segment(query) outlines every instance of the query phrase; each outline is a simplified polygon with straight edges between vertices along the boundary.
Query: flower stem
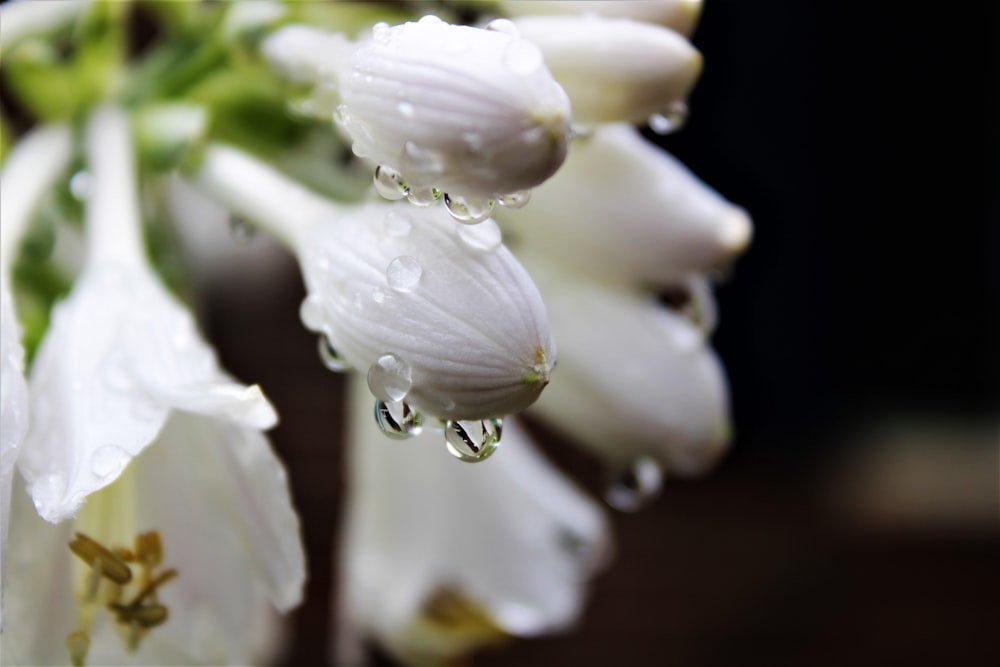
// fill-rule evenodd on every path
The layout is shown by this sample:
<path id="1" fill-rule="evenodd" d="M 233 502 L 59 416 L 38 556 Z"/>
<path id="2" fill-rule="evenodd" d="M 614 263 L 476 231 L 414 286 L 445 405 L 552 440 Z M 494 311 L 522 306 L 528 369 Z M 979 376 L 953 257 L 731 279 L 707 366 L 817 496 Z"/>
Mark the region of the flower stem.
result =
<path id="1" fill-rule="evenodd" d="M 86 203 L 85 216 L 87 248 L 87 261 L 91 263 L 111 262 L 135 266 L 146 264 L 141 235 L 141 219 L 136 177 L 134 146 L 128 118 L 121 109 L 105 106 L 97 109 L 91 117 L 86 128 L 86 152 L 94 188 Z"/>
<path id="2" fill-rule="evenodd" d="M 2 196 L 0 200 L 0 272 L 8 277 L 23 234 L 40 202 L 69 164 L 72 152 L 71 131 L 66 125 L 42 126 L 30 132 L 13 147 L 0 173 L 2 184 Z"/>
<path id="3" fill-rule="evenodd" d="M 195 186 L 234 213 L 244 217 L 266 230 L 291 249 L 296 249 L 308 224 L 319 217 L 336 217 L 340 209 L 336 204 L 324 198 L 253 157 L 233 147 L 215 144 L 206 148 L 201 164 L 188 177 Z"/>

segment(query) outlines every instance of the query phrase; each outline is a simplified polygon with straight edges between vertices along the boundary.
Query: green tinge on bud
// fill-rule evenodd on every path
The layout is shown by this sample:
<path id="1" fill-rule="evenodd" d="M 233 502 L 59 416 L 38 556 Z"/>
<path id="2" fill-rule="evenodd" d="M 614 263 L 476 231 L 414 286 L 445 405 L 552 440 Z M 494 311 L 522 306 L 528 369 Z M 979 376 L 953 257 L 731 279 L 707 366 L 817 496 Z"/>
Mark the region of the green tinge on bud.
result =
<path id="1" fill-rule="evenodd" d="M 519 18 L 513 21 L 521 36 L 537 44 L 544 54 L 546 64 L 570 97 L 575 121 L 579 123 L 642 122 L 657 114 L 667 114 L 686 98 L 700 75 L 702 60 L 700 53 L 680 34 L 660 26 L 628 19 L 611 19 L 590 14 L 582 16 L 540 16 Z"/>
<path id="2" fill-rule="evenodd" d="M 342 211 L 337 221 L 317 220 L 300 237 L 298 254 L 309 294 L 301 310 L 304 325 L 324 335 L 341 360 L 368 376 L 370 389 L 383 401 L 403 401 L 427 414 L 446 419 L 483 419 L 518 412 L 532 403 L 547 383 L 555 358 L 543 302 L 528 274 L 501 243 L 500 230 L 491 219 L 472 227 L 454 221 L 442 207 L 418 208 L 405 203 L 389 204 L 378 202 Z"/>
<path id="3" fill-rule="evenodd" d="M 505 31 L 447 24 L 434 16 L 392 27 L 377 24 L 370 39 L 360 44 L 339 75 L 342 103 L 336 118 L 353 140 L 355 153 L 396 171 L 411 189 L 434 188 L 454 196 L 491 198 L 532 188 L 551 176 L 562 163 L 572 131 L 569 99 L 550 73 L 537 46 Z"/>
<path id="4" fill-rule="evenodd" d="M 133 118 L 133 125 L 138 149 L 143 162 L 160 171 L 168 171 L 177 167 L 190 155 L 192 150 L 196 151 L 204 140 L 208 127 L 209 115 L 204 107 L 180 103 L 174 103 L 147 107 L 138 111 Z"/>
<path id="5" fill-rule="evenodd" d="M 502 0 L 501 5 L 506 14 L 513 15 L 550 15 L 591 13 L 610 18 L 628 18 L 662 25 L 685 35 L 692 35 L 701 12 L 702 0 Z"/>

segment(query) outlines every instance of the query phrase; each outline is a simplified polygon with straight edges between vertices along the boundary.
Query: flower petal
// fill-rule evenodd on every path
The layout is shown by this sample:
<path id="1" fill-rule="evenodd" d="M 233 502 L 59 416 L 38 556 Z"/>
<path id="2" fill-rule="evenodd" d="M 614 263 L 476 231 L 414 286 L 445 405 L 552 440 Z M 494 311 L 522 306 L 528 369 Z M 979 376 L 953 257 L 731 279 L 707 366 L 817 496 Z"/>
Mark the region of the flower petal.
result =
<path id="1" fill-rule="evenodd" d="M 554 15 L 596 13 L 601 16 L 616 18 L 626 18 L 660 24 L 686 35 L 692 34 L 701 10 L 701 0 L 501 0 L 501 6 L 506 13 L 514 15 Z"/>
<path id="2" fill-rule="evenodd" d="M 527 636 L 557 631 L 573 623 L 581 612 L 587 579 L 607 560 L 610 543 L 605 515 L 538 454 L 514 419 L 505 421 L 502 451 L 485 463 L 470 467 L 447 455 L 442 434 L 429 432 L 403 445 L 383 437 L 368 425 L 372 400 L 361 381 L 354 380 L 352 396 L 351 479 L 342 581 L 353 623 L 398 656 L 417 661 L 433 661 L 464 654 L 502 633 Z M 434 622 L 441 605 L 468 609 L 472 615 L 457 620 L 458 629 Z"/>

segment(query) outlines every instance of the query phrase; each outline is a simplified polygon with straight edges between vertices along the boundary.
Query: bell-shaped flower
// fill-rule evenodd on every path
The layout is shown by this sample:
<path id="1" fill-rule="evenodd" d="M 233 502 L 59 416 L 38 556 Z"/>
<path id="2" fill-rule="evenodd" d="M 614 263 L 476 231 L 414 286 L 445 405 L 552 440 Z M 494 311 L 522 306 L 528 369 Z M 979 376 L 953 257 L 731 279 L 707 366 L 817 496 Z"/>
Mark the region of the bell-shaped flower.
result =
<path id="1" fill-rule="evenodd" d="M 29 384 L 32 406 L 30 427 L 17 463 L 37 512 L 45 520 L 57 522 L 74 517 L 78 536 L 69 547 L 84 564 L 62 569 L 65 541 L 56 550 L 42 548 L 48 539 L 63 540 L 65 528 L 12 520 L 12 541 L 24 546 L 20 560 L 14 554 L 8 575 L 10 639 L 20 661 L 35 665 L 65 635 L 71 660 L 102 660 L 117 651 L 92 622 L 96 608 L 105 607 L 130 648 L 174 613 L 161 651 L 207 662 L 230 659 L 247 638 L 247 620 L 267 597 L 281 611 L 298 604 L 304 577 L 304 559 L 283 470 L 260 431 L 277 423 L 275 412 L 258 387 L 238 384 L 220 369 L 213 351 L 199 336 L 191 316 L 156 279 L 142 254 L 130 130 L 122 112 L 104 107 L 94 113 L 87 126 L 86 149 L 94 187 L 86 206 L 87 259 L 69 297 L 54 308 L 51 324 L 33 362 Z M 159 570 L 160 555 L 142 556 L 150 539 L 174 548 L 177 570 Z M 58 613 L 78 618 L 53 638 L 46 605 L 64 605 Z M 41 595 L 33 587 L 41 584 L 65 587 L 59 594 Z M 137 589 L 127 589 L 136 570 Z M 159 596 L 161 586 L 178 596 Z"/>
<path id="2" fill-rule="evenodd" d="M 8 512 L 14 468 L 21 444 L 27 431 L 29 402 L 27 387 L 24 376 L 24 352 L 12 294 L 12 265 L 23 234 L 38 205 L 52 184 L 69 163 L 71 149 L 70 130 L 62 125 L 35 129 L 24 137 L 13 149 L 4 164 L 0 180 L 3 184 L 3 196 L 0 200 L 0 631 L 3 627 L 3 578 L 8 527 Z"/>
<path id="3" fill-rule="evenodd" d="M 347 521 L 342 543 L 340 628 L 338 664 L 360 664 L 358 638 L 374 639 L 405 664 L 441 664 L 512 636 L 526 637 L 566 630 L 581 614 L 589 577 L 608 560 L 610 545 L 606 516 L 538 453 L 514 418 L 505 423 L 502 454 L 479 466 L 467 466 L 449 456 L 431 432 L 404 443 L 389 441 L 362 422 L 354 421 L 350 434 Z M 362 382 L 355 380 L 352 391 L 351 415 L 368 413 L 369 402 Z"/>
<path id="4" fill-rule="evenodd" d="M 694 176 L 683 164 L 646 140 L 630 125 L 614 124 L 600 127 L 590 137 L 574 142 L 564 167 L 549 181 L 534 190 L 530 205 L 520 210 L 498 210 L 496 217 L 532 251 L 546 254 L 551 261 L 570 267 L 585 275 L 609 282 L 636 284 L 671 284 L 691 274 L 726 267 L 749 243 L 752 227 L 744 210 L 730 203 Z"/>
<path id="5" fill-rule="evenodd" d="M 448 24 L 433 16 L 396 26 L 376 25 L 371 38 L 358 45 L 339 74 L 340 105 L 337 118 L 353 140 L 355 152 L 390 170 L 403 192 L 425 201 L 436 190 L 445 193 L 455 209 L 480 205 L 486 200 L 532 188 L 547 179 L 562 164 L 572 131 L 569 99 L 546 67 L 540 50 L 531 42 L 503 31 Z"/>
<path id="6" fill-rule="evenodd" d="M 542 300 L 529 276 L 501 242 L 500 230 L 491 220 L 472 226 L 456 222 L 440 207 L 418 208 L 403 202 L 377 202 L 341 207 L 321 198 L 234 149 L 215 145 L 207 150 L 194 181 L 204 191 L 280 236 L 297 254 L 309 293 L 300 310 L 305 326 L 323 335 L 330 347 L 327 364 L 367 372 L 372 393 L 383 402 L 401 401 L 437 418 L 459 420 L 498 417 L 522 410 L 535 400 L 548 381 L 555 355 Z"/>
<path id="7" fill-rule="evenodd" d="M 574 121 L 578 123 L 644 122 L 653 117 L 652 123 L 681 122 L 686 111 L 685 102 L 701 71 L 702 56 L 683 36 L 667 28 L 631 19 L 612 19 L 588 14 L 579 16 L 570 15 L 521 17 L 513 21 L 519 34 L 537 45 L 544 55 L 545 63 L 571 100 Z"/>
<path id="8" fill-rule="evenodd" d="M 501 0 L 500 5 L 506 14 L 515 16 L 528 15 L 545 15 L 584 14 L 591 13 L 611 18 L 625 18 L 659 24 L 690 37 L 696 26 L 701 10 L 702 0 Z"/>
<path id="9" fill-rule="evenodd" d="M 697 322 L 646 296 L 596 283 L 579 276 L 569 279 L 537 255 L 521 254 L 547 301 L 553 332 L 560 344 L 560 365 L 553 382 L 531 410 L 615 467 L 646 457 L 656 460 L 667 472 L 689 477 L 706 473 L 726 449 L 730 435 L 727 386 L 721 365 L 706 339 L 714 317 L 710 310 Z"/>

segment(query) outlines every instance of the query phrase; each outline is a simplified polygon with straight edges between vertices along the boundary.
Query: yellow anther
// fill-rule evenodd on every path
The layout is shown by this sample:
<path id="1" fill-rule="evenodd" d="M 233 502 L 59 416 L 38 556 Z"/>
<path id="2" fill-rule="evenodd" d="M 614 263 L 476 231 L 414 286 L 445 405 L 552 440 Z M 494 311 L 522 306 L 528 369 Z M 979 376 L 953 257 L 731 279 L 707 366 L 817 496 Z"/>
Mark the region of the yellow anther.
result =
<path id="1" fill-rule="evenodd" d="M 165 622 L 169 616 L 167 607 L 156 603 L 145 605 L 125 605 L 115 604 L 109 605 L 116 615 L 118 622 L 131 625 L 137 625 L 143 629 L 153 628 Z"/>
<path id="2" fill-rule="evenodd" d="M 84 667 L 90 644 L 90 640 L 87 634 L 78 630 L 68 634 L 64 643 L 70 657 L 70 661 L 73 667 Z"/>
<path id="3" fill-rule="evenodd" d="M 135 542 L 135 550 L 137 559 L 147 568 L 152 568 L 158 566 L 162 561 L 163 554 L 161 538 L 157 531 L 150 531 L 137 536 Z"/>
<path id="4" fill-rule="evenodd" d="M 119 585 L 127 584 L 132 578 L 132 572 L 126 563 L 113 552 L 91 538 L 78 532 L 75 539 L 69 543 L 70 550 L 101 575 Z"/>
<path id="5" fill-rule="evenodd" d="M 160 586 L 176 577 L 178 573 L 176 569 L 167 569 L 162 572 L 150 580 L 143 586 L 129 605 L 130 606 L 137 606 L 145 599 L 155 593 Z"/>

